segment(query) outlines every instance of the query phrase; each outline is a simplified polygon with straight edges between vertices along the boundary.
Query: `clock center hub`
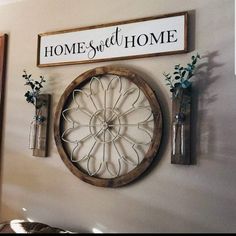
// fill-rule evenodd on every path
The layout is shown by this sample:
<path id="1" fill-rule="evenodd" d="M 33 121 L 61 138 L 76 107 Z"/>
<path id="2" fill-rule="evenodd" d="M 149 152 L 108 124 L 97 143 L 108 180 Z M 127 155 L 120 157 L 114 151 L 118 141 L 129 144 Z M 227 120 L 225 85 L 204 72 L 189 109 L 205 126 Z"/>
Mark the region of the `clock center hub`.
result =
<path id="1" fill-rule="evenodd" d="M 101 143 L 108 143 L 113 141 L 117 138 L 119 137 L 121 128 L 120 123 L 119 113 L 113 109 L 111 108 L 107 108 L 104 110 L 105 109 L 98 110 L 93 114 L 89 122 L 89 126 L 90 133 L 94 138 L 97 141 Z"/>
<path id="2" fill-rule="evenodd" d="M 108 123 L 107 122 L 103 122 L 102 125 L 103 130 L 107 130 L 109 127 Z"/>

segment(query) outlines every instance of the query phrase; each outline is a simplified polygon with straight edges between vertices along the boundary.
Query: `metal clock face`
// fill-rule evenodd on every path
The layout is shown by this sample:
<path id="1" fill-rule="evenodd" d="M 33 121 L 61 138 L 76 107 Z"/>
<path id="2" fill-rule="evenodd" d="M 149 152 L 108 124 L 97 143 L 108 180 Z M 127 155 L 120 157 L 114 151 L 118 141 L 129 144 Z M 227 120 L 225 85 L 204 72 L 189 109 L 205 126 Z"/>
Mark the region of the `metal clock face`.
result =
<path id="1" fill-rule="evenodd" d="M 99 67 L 84 73 L 75 79 L 67 88 L 61 97 L 56 110 L 54 127 L 56 144 L 60 155 L 65 164 L 77 177 L 86 182 L 97 186 L 108 187 L 117 187 L 130 183 L 145 171 L 155 157 L 159 148 L 162 134 L 162 116 L 159 104 L 153 91 L 141 77 L 134 73 L 124 68 L 112 67 Z"/>

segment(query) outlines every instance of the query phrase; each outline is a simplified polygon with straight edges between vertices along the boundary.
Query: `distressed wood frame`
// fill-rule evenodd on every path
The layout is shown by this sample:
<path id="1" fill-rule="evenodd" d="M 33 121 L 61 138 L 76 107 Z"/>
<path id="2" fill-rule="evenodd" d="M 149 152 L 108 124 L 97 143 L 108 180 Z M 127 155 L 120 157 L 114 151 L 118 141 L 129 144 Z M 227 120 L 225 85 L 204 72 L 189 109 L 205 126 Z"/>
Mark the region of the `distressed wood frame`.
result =
<path id="1" fill-rule="evenodd" d="M 71 172 L 76 176 L 87 183 L 101 187 L 119 187 L 127 184 L 133 181 L 141 175 L 145 171 L 146 171 L 151 164 L 154 159 L 157 155 L 160 145 L 162 137 L 162 129 L 163 125 L 162 116 L 162 112 L 158 101 L 155 93 L 147 83 L 137 74 L 129 70 L 124 68 L 111 66 L 105 67 L 99 67 L 90 70 L 84 73 L 79 76 L 66 88 L 59 101 L 56 109 L 54 123 L 54 136 L 56 145 L 61 158 L 64 163 Z M 124 77 L 138 86 L 142 91 L 145 95 L 149 103 L 152 110 L 154 124 L 152 141 L 151 142 L 149 148 L 140 164 L 132 170 L 126 174 L 113 178 L 100 178 L 88 175 L 88 174 L 78 168 L 71 160 L 61 139 L 62 130 L 61 129 L 63 121 L 62 112 L 75 88 L 77 89 L 83 87 L 93 77 L 99 76 L 105 74 L 109 74 Z"/>
<path id="2" fill-rule="evenodd" d="M 191 93 L 191 89 L 189 88 L 187 89 L 182 89 L 182 90 L 176 99 L 173 99 L 172 104 L 172 125 L 174 124 L 175 120 L 175 115 L 179 113 L 181 105 L 181 101 L 186 104 L 185 106 L 183 126 L 182 137 L 175 138 L 174 136 L 173 127 L 171 130 L 171 144 L 172 142 L 171 148 L 172 146 L 171 155 L 171 164 L 175 164 L 188 165 L 192 164 L 191 161 L 191 102 L 192 98 Z M 184 149 L 182 154 L 180 153 L 173 154 L 173 145 L 178 146 L 179 146 L 183 145 L 183 149 Z"/>
<path id="3" fill-rule="evenodd" d="M 42 107 L 40 108 L 41 112 L 41 114 L 44 118 L 45 119 L 40 126 L 41 129 L 40 136 L 36 136 L 36 143 L 37 141 L 40 145 L 40 147 L 38 148 L 34 148 L 33 151 L 33 156 L 42 157 L 47 157 L 48 155 L 48 141 L 49 131 L 50 115 L 50 111 L 51 95 L 49 94 L 39 94 L 39 96 L 36 102 L 36 107 L 38 103 L 43 103 Z M 39 109 L 36 109 L 35 111 L 35 115 L 37 115 Z"/>

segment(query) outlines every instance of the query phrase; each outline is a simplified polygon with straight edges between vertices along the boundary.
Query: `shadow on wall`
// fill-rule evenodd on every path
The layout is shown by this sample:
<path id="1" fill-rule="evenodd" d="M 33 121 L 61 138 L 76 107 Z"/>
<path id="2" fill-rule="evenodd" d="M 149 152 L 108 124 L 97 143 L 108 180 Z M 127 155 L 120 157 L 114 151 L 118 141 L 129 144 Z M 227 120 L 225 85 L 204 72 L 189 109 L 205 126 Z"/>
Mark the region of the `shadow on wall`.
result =
<path id="1" fill-rule="evenodd" d="M 218 51 L 214 51 L 201 56 L 204 62 L 198 66 L 195 76 L 192 98 L 192 117 L 191 148 L 191 160 L 192 164 L 197 164 L 197 158 L 202 154 L 206 154 L 211 151 L 211 148 L 214 147 L 215 140 L 215 136 L 214 117 L 209 113 L 208 108 L 210 104 L 214 103 L 217 99 L 217 94 L 213 94 L 209 89 L 211 85 L 217 81 L 220 77 L 220 75 L 213 75 L 214 69 L 220 67 L 224 65 L 216 62 L 216 58 L 218 57 Z"/>

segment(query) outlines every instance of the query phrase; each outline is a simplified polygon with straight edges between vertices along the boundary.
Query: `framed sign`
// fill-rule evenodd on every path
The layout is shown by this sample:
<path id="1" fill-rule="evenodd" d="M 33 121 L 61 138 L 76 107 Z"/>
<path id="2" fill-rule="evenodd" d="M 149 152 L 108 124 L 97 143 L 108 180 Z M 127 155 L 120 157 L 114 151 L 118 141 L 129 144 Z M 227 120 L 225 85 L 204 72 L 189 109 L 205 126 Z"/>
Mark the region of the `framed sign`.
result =
<path id="1" fill-rule="evenodd" d="M 111 60 L 116 60 L 136 58 L 146 57 L 187 52 L 187 12 L 164 15 L 156 17 L 152 17 L 119 22 L 93 26 L 68 30 L 45 33 L 38 35 L 38 45 L 37 66 L 41 67 L 61 65 L 87 63 Z"/>

